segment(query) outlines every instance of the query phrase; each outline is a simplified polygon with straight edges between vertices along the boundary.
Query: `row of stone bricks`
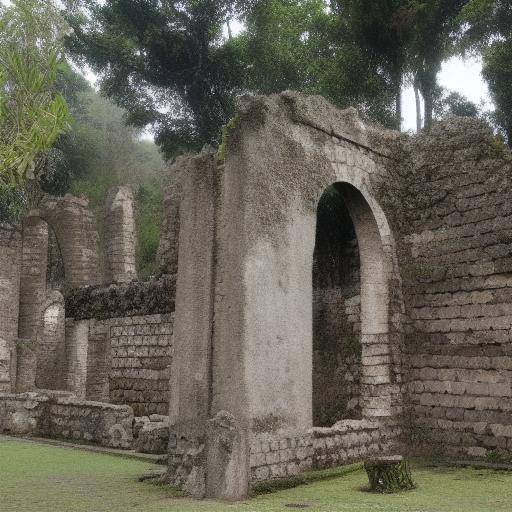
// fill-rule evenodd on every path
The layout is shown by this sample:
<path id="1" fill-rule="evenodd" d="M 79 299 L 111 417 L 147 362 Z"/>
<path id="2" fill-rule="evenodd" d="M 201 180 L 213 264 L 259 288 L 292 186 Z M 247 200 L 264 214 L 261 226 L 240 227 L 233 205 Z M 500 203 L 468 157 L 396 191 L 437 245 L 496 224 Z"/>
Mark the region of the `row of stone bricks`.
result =
<path id="1" fill-rule="evenodd" d="M 116 317 L 115 319 L 98 321 L 98 323 L 102 323 L 106 325 L 122 326 L 129 325 L 159 324 L 173 324 L 174 317 L 174 313 L 170 313 L 166 314 L 142 315 L 127 316 L 125 317 Z"/>
<path id="2" fill-rule="evenodd" d="M 429 245 L 427 244 L 442 242 L 454 239 L 457 240 L 462 238 L 491 233 L 495 233 L 505 231 L 512 229 L 512 216 L 503 217 L 497 216 L 496 218 L 471 223 L 468 222 L 462 225 L 449 227 L 442 223 L 438 229 L 432 230 L 423 230 L 420 232 L 411 234 L 405 237 L 405 241 L 410 243 L 414 246 Z"/>
<path id="3" fill-rule="evenodd" d="M 110 382 L 111 389 L 116 390 L 128 390 L 132 389 L 137 390 L 145 390 L 149 389 L 165 391 L 169 388 L 169 379 L 133 379 L 113 378 Z"/>
<path id="4" fill-rule="evenodd" d="M 476 304 L 460 306 L 459 305 L 447 306 L 431 306 L 411 308 L 411 315 L 414 320 L 429 319 L 461 319 L 485 317 L 491 317 L 508 316 L 512 315 L 512 303 L 495 303 L 491 304 Z"/>
<path id="5" fill-rule="evenodd" d="M 409 373 L 409 381 L 434 381 L 475 383 L 486 383 L 491 384 L 506 383 L 510 384 L 512 381 L 512 372 L 504 370 L 464 369 L 466 368 L 457 369 L 453 368 L 435 368 L 426 367 L 422 368 L 414 368 Z"/>
<path id="6" fill-rule="evenodd" d="M 132 345 L 151 345 L 168 346 L 172 345 L 172 336 L 168 334 L 162 335 L 143 335 L 125 336 L 111 337 L 111 345 L 112 347 Z"/>
<path id="7" fill-rule="evenodd" d="M 171 335 L 173 332 L 173 324 L 169 323 L 150 323 L 146 324 L 126 325 L 111 326 L 110 331 L 110 336 L 113 337 L 127 336 L 163 334 Z"/>
<path id="8" fill-rule="evenodd" d="M 409 368 L 424 369 L 428 368 L 433 369 L 456 369 L 491 370 L 512 370 L 512 357 L 504 354 L 494 357 L 482 355 L 472 356 L 418 354 L 407 358 Z M 424 375 L 430 375 L 429 371 Z M 439 372 L 435 372 L 437 376 Z M 512 351 L 512 344 L 510 348 Z"/>
<path id="9" fill-rule="evenodd" d="M 389 440 L 379 443 L 365 444 L 344 449 L 339 448 L 331 450 L 315 450 L 313 458 L 313 467 L 316 469 L 322 469 L 357 461 L 371 455 L 377 455 L 381 456 L 392 452 L 396 445 L 395 441 Z"/>
<path id="10" fill-rule="evenodd" d="M 406 332 L 406 336 L 414 336 L 418 339 L 422 340 L 425 344 L 419 345 L 416 343 L 411 343 L 414 347 L 432 351 L 432 353 L 439 352 L 444 349 L 459 348 L 467 348 L 469 352 L 473 348 L 479 349 L 485 346 L 491 355 L 494 350 L 506 350 L 510 343 L 510 328 L 504 329 L 495 329 L 481 330 L 473 332 L 473 330 L 453 332 L 444 332 L 440 331 L 432 332 L 426 332 L 416 331 Z M 444 347 L 441 343 L 445 343 Z"/>
<path id="11" fill-rule="evenodd" d="M 111 399 L 116 403 L 130 402 L 138 402 L 142 403 L 146 402 L 163 403 L 167 403 L 169 399 L 169 395 L 167 390 L 155 389 L 148 388 L 144 390 L 135 390 L 131 389 L 127 390 L 113 388 L 110 392 Z"/>
<path id="12" fill-rule="evenodd" d="M 434 406 L 449 407 L 476 410 L 502 410 L 507 411 L 512 409 L 512 404 L 508 403 L 511 400 L 503 400 L 503 398 L 510 398 L 512 394 L 510 389 L 510 385 L 494 385 L 498 388 L 495 395 L 491 396 L 459 395 L 433 393 L 409 394 L 411 404 L 418 404 L 426 406 Z"/>
<path id="13" fill-rule="evenodd" d="M 112 358 L 111 365 L 112 370 L 125 368 L 128 369 L 140 369 L 159 370 L 167 368 L 172 363 L 172 358 L 168 356 L 160 356 L 158 357 L 132 357 Z"/>
<path id="14" fill-rule="evenodd" d="M 489 408 L 471 409 L 466 409 L 459 407 L 451 407 L 416 405 L 412 406 L 413 413 L 416 418 L 430 418 L 447 419 L 459 422 L 478 423 L 512 424 L 512 407 L 505 402 L 507 401 L 502 401 L 503 405 L 499 404 L 502 410 Z M 496 399 L 493 404 L 496 406 Z"/>
<path id="15" fill-rule="evenodd" d="M 510 238 L 510 231 L 502 228 L 501 230 L 477 235 L 473 234 L 469 236 L 454 238 L 447 238 L 443 240 L 431 240 L 427 242 L 416 243 L 412 245 L 412 253 L 413 257 L 418 257 L 422 259 L 434 259 L 436 262 L 438 257 L 443 257 L 447 255 L 453 255 L 463 251 L 479 248 L 485 251 L 499 245 L 508 245 Z M 492 252 L 486 253 L 492 256 Z"/>
<path id="16" fill-rule="evenodd" d="M 415 308 L 425 306 L 435 307 L 456 306 L 476 305 L 481 304 L 495 304 L 512 302 L 512 278 L 510 282 L 511 287 L 505 288 L 490 289 L 479 291 L 464 291 L 453 293 L 443 293 L 431 294 L 427 293 L 410 295 L 410 305 Z"/>
<path id="17" fill-rule="evenodd" d="M 111 348 L 111 357 L 114 358 L 137 357 L 137 358 L 158 357 L 165 357 L 170 356 L 170 352 L 169 347 L 163 346 L 144 345 L 140 346 L 126 345 L 128 346 L 115 347 L 115 346 Z"/>
<path id="18" fill-rule="evenodd" d="M 110 379 L 124 378 L 133 379 L 139 379 L 144 380 L 148 379 L 155 380 L 165 380 L 170 378 L 169 372 L 169 368 L 161 369 L 138 369 L 132 368 L 113 368 L 110 372 Z"/>
<path id="19" fill-rule="evenodd" d="M 435 423 L 425 423 L 418 426 L 424 436 L 428 438 L 430 442 L 437 439 L 437 442 L 441 443 L 443 450 L 449 446 L 461 448 L 466 447 L 480 447 L 479 453 L 474 451 L 473 456 L 485 456 L 488 451 L 493 451 L 497 448 L 505 450 L 510 454 L 512 451 L 512 437 L 501 435 L 504 433 L 508 434 L 507 426 L 499 425 L 493 425 L 493 432 L 491 429 L 489 435 L 482 435 L 476 434 L 471 431 L 460 431 L 454 430 L 454 426 L 448 422 L 439 421 Z"/>
<path id="20" fill-rule="evenodd" d="M 436 393 L 456 395 L 491 396 L 512 396 L 512 386 L 510 382 L 503 384 L 495 384 L 468 382 L 440 381 L 431 381 L 411 382 L 408 386 L 409 392 L 413 394 L 428 393 Z"/>
<path id="21" fill-rule="evenodd" d="M 414 326 L 421 332 L 437 332 L 442 333 L 447 332 L 484 331 L 499 329 L 504 330 L 509 329 L 512 324 L 512 315 L 487 317 L 471 318 L 460 318 L 437 320 L 422 321 L 418 320 L 414 321 Z"/>
<path id="22" fill-rule="evenodd" d="M 512 277 L 507 274 L 495 274 L 488 276 L 471 274 L 472 269 L 466 269 L 466 273 L 462 277 L 447 279 L 445 272 L 434 282 L 419 282 L 408 286 L 408 291 L 410 295 L 427 294 L 452 293 L 493 290 L 501 288 L 512 287 Z"/>

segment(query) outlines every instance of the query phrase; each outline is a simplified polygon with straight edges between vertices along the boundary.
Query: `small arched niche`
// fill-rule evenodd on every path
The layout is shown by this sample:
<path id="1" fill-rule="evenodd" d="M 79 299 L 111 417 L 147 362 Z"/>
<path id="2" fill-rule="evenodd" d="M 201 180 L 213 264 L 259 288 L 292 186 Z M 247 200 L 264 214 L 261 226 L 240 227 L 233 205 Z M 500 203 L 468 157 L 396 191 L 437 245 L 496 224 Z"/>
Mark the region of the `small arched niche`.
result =
<path id="1" fill-rule="evenodd" d="M 390 336 L 391 332 L 389 283 L 391 272 L 390 258 L 384 247 L 384 242 L 372 209 L 361 192 L 350 184 L 338 182 L 325 189 L 318 203 L 315 247 L 313 259 L 313 425 L 326 427 L 342 420 L 391 415 L 393 375 L 391 361 Z"/>

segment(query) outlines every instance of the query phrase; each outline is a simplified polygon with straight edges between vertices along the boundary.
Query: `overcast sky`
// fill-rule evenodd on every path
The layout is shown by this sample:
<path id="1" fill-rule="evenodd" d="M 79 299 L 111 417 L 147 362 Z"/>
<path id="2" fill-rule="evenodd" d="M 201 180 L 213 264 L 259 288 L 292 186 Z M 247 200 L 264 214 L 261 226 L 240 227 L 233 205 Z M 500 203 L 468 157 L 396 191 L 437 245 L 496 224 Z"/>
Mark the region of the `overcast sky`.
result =
<path id="1" fill-rule="evenodd" d="M 481 75 L 482 64 L 480 59 L 473 58 L 469 59 L 453 58 L 443 64 L 442 69 L 438 77 L 439 85 L 453 91 L 458 92 L 477 104 L 485 103 L 490 108 L 490 101 L 488 88 Z M 416 125 L 415 102 L 413 88 L 409 88 L 405 90 L 403 100 L 403 130 L 415 130 Z"/>

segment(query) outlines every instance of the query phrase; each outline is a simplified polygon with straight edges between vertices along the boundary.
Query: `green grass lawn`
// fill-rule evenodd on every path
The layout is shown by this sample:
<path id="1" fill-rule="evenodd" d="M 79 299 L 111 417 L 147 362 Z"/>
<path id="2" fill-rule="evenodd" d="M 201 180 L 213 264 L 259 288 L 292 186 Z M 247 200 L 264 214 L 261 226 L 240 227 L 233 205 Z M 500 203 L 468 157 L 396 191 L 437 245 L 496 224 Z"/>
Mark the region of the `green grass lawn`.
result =
<path id="1" fill-rule="evenodd" d="M 137 481 L 137 477 L 151 467 L 148 463 L 88 452 L 21 441 L 0 440 L 0 512 L 144 512 L 242 511 L 249 512 L 294 510 L 293 504 L 309 504 L 306 510 L 330 512 L 342 511 L 351 512 L 477 512 L 512 511 L 512 473 L 485 470 L 414 467 L 414 477 L 418 485 L 417 490 L 395 495 L 375 495 L 361 490 L 367 483 L 366 474 L 361 470 L 340 477 L 253 498 L 246 502 L 235 504 L 218 503 L 210 501 L 197 501 L 180 497 L 169 487 Z"/>

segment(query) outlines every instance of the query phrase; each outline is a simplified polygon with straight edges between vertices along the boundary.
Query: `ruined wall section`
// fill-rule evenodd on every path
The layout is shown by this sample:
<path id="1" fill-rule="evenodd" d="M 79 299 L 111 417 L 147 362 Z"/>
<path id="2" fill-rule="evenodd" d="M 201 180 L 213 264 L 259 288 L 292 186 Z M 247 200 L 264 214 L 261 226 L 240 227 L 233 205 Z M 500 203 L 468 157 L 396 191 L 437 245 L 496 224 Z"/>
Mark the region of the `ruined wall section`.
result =
<path id="1" fill-rule="evenodd" d="M 483 457 L 491 452 L 510 455 L 512 451 L 512 206 L 510 184 L 512 173 L 512 157 L 491 134 L 488 128 L 479 121 L 454 118 L 434 127 L 431 133 L 414 139 L 411 143 L 413 169 L 430 204 L 417 212 L 413 231 L 405 239 L 404 272 L 411 323 L 405 345 L 409 370 L 407 389 L 413 428 L 413 445 L 448 455 Z"/>
<path id="2" fill-rule="evenodd" d="M 176 182 L 166 187 L 164 194 L 164 216 L 161 234 L 157 254 L 157 260 L 159 269 L 162 274 L 176 275 L 178 270 L 179 233 L 180 225 L 180 204 L 182 197 L 182 192 L 180 183 Z"/>
<path id="3" fill-rule="evenodd" d="M 135 257 L 136 247 L 136 232 L 133 191 L 126 185 L 110 189 L 107 196 L 105 206 L 105 227 L 106 231 L 105 244 L 106 258 L 105 283 L 120 283 L 129 282 L 137 278 Z"/>
<path id="4" fill-rule="evenodd" d="M 0 392 L 10 392 L 14 384 L 15 374 L 15 343 L 18 336 L 19 290 L 20 269 L 21 261 L 21 234 L 19 230 L 7 224 L 0 224 Z"/>
<path id="5" fill-rule="evenodd" d="M 174 313 L 163 315 L 152 315 L 137 317 L 129 317 L 113 319 L 108 321 L 111 367 L 109 373 L 109 396 L 112 403 L 129 405 L 133 408 L 135 416 L 148 416 L 152 414 L 167 415 L 169 407 L 169 391 L 170 369 L 173 345 L 172 341 Z"/>
<path id="6" fill-rule="evenodd" d="M 86 394 L 86 399 L 131 405 L 136 416 L 146 416 L 152 414 L 167 414 L 169 407 L 169 392 L 170 366 L 173 353 L 173 336 L 175 296 L 175 279 L 173 275 L 145 282 L 133 281 L 125 284 L 79 288 L 66 295 L 66 312 L 76 321 L 86 322 L 88 326 L 88 340 Z"/>

